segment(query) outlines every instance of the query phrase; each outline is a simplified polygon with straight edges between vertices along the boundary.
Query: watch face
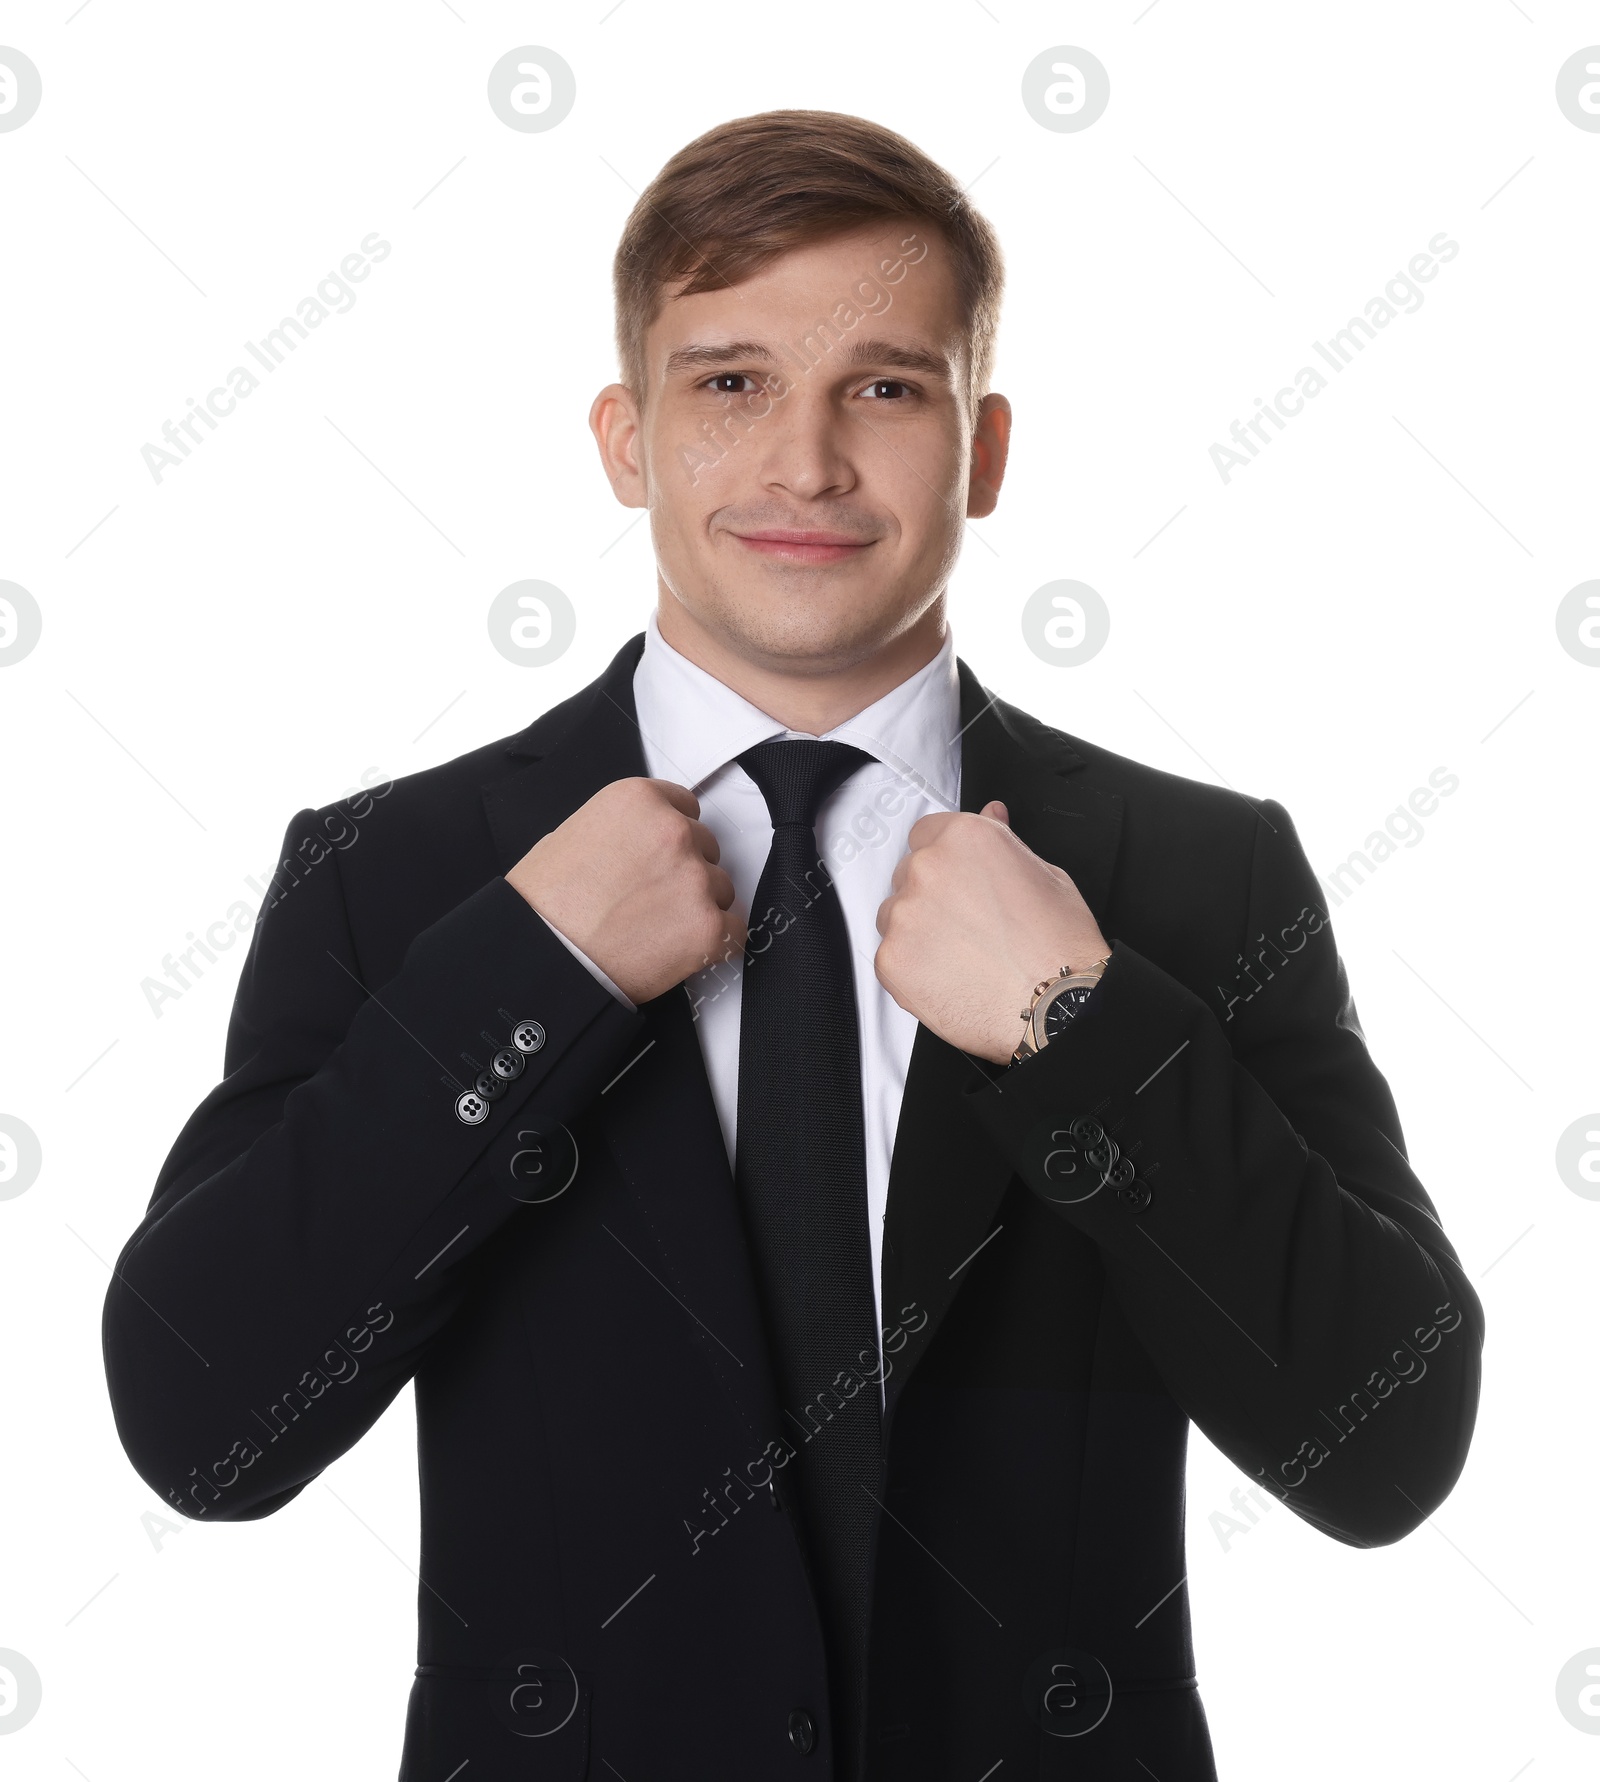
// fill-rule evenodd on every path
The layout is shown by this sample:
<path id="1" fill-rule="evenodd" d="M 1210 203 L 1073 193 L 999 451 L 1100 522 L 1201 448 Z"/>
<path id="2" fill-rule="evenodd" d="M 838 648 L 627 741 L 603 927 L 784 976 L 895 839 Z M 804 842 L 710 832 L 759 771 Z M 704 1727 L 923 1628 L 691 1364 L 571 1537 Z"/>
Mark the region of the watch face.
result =
<path id="1" fill-rule="evenodd" d="M 1092 995 L 1095 985 L 1091 984 L 1066 985 L 1050 999 L 1043 1011 L 1043 1037 L 1047 1041 L 1062 1034 Z"/>

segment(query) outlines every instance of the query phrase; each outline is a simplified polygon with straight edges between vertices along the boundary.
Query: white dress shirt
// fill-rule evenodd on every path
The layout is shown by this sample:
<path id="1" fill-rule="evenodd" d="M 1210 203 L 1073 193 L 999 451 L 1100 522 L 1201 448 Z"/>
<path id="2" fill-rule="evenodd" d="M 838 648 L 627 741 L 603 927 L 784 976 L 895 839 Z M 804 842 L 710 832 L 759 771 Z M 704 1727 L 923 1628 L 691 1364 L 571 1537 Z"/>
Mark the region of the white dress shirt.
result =
<path id="1" fill-rule="evenodd" d="M 834 875 L 852 949 L 862 1077 L 868 1224 L 877 1326 L 882 1335 L 881 1253 L 891 1157 L 917 1021 L 885 991 L 875 975 L 876 918 L 914 822 L 931 811 L 959 809 L 960 751 L 959 689 L 952 641 L 949 634 L 931 662 L 853 718 L 825 733 L 824 740 L 849 743 L 870 755 L 820 807 L 815 827 L 819 853 Z M 774 834 L 765 798 L 734 757 L 770 737 L 799 737 L 667 644 L 652 614 L 634 681 L 636 711 L 649 775 L 686 785 L 700 800 L 700 816 L 718 841 L 740 913 L 746 920 Z M 708 968 L 686 982 L 731 1169 L 736 1157 L 742 971 L 736 963 Z M 553 932 L 624 1003 L 630 999 L 559 931 Z"/>

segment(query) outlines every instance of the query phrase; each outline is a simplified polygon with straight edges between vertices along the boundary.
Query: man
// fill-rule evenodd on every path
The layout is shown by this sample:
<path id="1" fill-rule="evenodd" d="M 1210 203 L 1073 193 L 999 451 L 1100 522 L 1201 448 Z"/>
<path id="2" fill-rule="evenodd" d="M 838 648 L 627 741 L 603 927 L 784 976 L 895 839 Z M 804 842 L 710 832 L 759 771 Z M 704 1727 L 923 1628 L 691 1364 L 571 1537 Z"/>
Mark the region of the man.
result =
<path id="1" fill-rule="evenodd" d="M 723 125 L 678 153 L 637 205 L 616 256 L 621 381 L 600 393 L 590 420 L 619 501 L 651 512 L 659 608 L 598 680 L 511 739 L 294 822 L 238 988 L 223 1078 L 181 1133 L 106 1299 L 106 1362 L 120 1433 L 141 1476 L 190 1517 L 231 1522 L 280 1510 L 415 1380 L 423 1506 L 419 1650 L 402 1777 L 518 1777 L 857 1778 L 1214 1776 L 1183 1589 L 1183 1459 L 1191 1418 L 1254 1482 L 1351 1547 L 1397 1541 L 1444 1499 L 1464 1464 L 1478 1399 L 1482 1309 L 1406 1156 L 1391 1094 L 1368 1054 L 1313 876 L 1284 808 L 1155 771 L 1053 730 L 989 695 L 953 653 L 944 602 L 964 523 L 994 510 L 1005 469 L 1011 410 L 987 388 L 1002 275 L 995 239 L 951 179 L 902 138 L 849 116 L 779 111 Z"/>

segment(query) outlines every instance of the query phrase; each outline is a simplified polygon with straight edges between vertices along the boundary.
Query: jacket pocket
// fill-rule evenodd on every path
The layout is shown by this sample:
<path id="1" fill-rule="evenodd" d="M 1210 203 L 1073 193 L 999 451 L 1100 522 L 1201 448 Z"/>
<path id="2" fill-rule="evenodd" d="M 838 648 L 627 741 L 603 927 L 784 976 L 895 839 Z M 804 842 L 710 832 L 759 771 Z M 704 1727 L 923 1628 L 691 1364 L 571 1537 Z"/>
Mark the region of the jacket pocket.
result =
<path id="1" fill-rule="evenodd" d="M 528 1650 L 512 1654 L 498 1666 L 419 1665 L 410 1695 L 399 1782 L 444 1782 L 468 1763 L 460 1782 L 580 1782 L 587 1776 L 591 1681 L 554 1653 Z"/>

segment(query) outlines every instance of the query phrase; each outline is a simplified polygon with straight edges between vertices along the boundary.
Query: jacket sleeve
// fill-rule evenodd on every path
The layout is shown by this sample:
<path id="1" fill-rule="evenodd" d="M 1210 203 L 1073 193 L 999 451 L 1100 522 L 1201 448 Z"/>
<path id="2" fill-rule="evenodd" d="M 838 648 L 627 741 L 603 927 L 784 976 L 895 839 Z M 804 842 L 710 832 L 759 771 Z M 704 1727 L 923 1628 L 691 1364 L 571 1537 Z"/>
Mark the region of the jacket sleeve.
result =
<path id="1" fill-rule="evenodd" d="M 1385 1545 L 1412 1531 L 1450 1492 L 1464 1465 L 1477 1411 L 1484 1313 L 1426 1192 L 1409 1166 L 1394 1101 L 1366 1046 L 1315 877 L 1283 807 L 1266 800 L 1256 829 L 1247 927 L 1214 999 L 1205 1000 L 1118 938 L 1097 992 L 1069 1028 L 1035 1056 L 968 1091 L 973 1108 L 1031 1188 L 1097 1245 L 1111 1288 L 1172 1394 L 1209 1439 L 1307 1521 L 1351 1546 Z"/>
<path id="2" fill-rule="evenodd" d="M 252 936 L 229 1026 L 224 1076 L 187 1122 L 160 1172 L 146 1215 L 120 1254 L 105 1301 L 102 1331 L 109 1390 L 119 1435 L 136 1471 L 183 1514 L 223 1521 L 256 1518 L 281 1507 L 370 1427 L 411 1376 L 463 1297 L 478 1249 L 541 1195 L 526 1182 L 540 1143 L 595 1099 L 642 1042 L 643 1017 L 618 1003 L 569 952 L 507 881 L 497 876 L 414 937 L 395 976 L 372 990 L 364 982 L 345 912 L 337 850 L 299 840 L 335 832 L 308 809 L 290 824 L 280 868 Z M 457 1101 L 498 1051 L 523 1064 L 475 1124 L 458 1118 Z"/>

